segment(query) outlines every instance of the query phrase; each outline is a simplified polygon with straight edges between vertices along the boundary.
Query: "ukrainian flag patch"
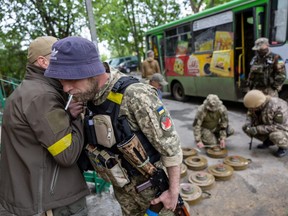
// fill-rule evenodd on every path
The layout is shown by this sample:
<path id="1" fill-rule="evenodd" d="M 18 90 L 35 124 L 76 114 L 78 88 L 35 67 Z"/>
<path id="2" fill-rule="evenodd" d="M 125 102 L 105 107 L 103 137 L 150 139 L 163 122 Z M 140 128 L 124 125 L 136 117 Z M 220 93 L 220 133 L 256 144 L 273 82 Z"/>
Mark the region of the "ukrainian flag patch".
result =
<path id="1" fill-rule="evenodd" d="M 165 110 L 163 106 L 162 106 L 158 108 L 157 111 L 159 115 L 161 115 L 165 113 Z"/>
<path id="2" fill-rule="evenodd" d="M 280 64 L 284 64 L 284 62 L 281 58 L 281 60 L 278 60 L 279 65 Z"/>

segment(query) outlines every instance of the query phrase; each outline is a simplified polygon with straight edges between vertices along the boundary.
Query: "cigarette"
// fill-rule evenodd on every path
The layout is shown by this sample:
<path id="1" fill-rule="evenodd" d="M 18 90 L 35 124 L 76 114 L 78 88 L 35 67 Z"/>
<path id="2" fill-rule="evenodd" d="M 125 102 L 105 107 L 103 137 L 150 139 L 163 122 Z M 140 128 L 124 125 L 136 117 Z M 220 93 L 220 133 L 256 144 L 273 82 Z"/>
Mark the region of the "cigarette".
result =
<path id="1" fill-rule="evenodd" d="M 72 100 L 73 96 L 74 95 L 69 94 L 68 99 L 68 101 L 65 107 L 65 110 L 67 110 Z"/>

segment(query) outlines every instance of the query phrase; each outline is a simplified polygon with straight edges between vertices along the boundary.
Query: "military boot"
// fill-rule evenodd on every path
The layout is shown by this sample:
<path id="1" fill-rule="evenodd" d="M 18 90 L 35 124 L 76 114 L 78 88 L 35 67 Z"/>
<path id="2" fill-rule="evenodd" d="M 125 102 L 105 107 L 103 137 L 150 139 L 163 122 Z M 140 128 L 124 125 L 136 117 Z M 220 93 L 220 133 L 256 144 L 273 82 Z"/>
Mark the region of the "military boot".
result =
<path id="1" fill-rule="evenodd" d="M 266 139 L 263 143 L 263 144 L 258 145 L 257 148 L 260 149 L 266 149 L 273 145 L 274 145 L 272 141 L 270 139 Z"/>
<path id="2" fill-rule="evenodd" d="M 285 157 L 283 156 L 287 155 L 288 151 L 287 149 L 284 149 L 279 147 L 277 151 L 275 152 L 275 156 L 278 157 Z"/>
<path id="3" fill-rule="evenodd" d="M 229 124 L 226 129 L 226 133 L 227 137 L 228 137 L 234 134 L 234 130 Z"/>

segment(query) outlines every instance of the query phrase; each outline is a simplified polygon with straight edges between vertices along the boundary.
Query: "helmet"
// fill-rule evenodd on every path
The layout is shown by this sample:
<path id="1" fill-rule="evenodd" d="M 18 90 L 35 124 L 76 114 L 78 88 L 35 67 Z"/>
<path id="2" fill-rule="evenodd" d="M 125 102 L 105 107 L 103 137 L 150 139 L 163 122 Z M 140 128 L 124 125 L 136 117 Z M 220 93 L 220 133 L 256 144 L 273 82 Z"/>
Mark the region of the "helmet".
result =
<path id="1" fill-rule="evenodd" d="M 219 108 L 222 104 L 222 102 L 217 95 L 211 94 L 209 94 L 205 100 L 204 103 L 204 107 L 208 110 L 213 111 L 213 112 L 219 109 Z"/>
<path id="2" fill-rule="evenodd" d="M 262 91 L 256 90 L 250 90 L 244 97 L 243 102 L 245 107 L 249 109 L 254 109 L 259 107 L 265 103 L 267 98 Z"/>

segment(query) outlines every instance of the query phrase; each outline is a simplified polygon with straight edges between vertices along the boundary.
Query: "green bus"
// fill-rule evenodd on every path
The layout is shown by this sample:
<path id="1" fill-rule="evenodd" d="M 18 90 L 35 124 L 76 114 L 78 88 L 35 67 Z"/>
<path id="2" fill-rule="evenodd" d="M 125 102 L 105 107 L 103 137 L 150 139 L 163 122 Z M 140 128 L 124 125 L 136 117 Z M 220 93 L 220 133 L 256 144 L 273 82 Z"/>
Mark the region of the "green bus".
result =
<path id="1" fill-rule="evenodd" d="M 287 24 L 288 4 L 288 0 L 235 0 L 227 3 L 172 22 L 152 29 L 146 32 L 146 44 L 147 50 L 153 50 L 163 72 L 169 84 L 167 88 L 175 98 L 180 101 L 184 101 L 189 96 L 197 96 L 206 97 L 209 93 L 217 94 L 221 99 L 231 101 L 241 101 L 245 92 L 247 92 L 246 82 L 250 69 L 250 62 L 255 54 L 252 48 L 256 39 L 260 37 L 267 37 L 270 43 L 272 52 L 279 54 L 285 62 L 287 75 L 288 61 Z M 288 98 L 288 80 L 284 85 L 280 93 L 280 97 Z"/>

